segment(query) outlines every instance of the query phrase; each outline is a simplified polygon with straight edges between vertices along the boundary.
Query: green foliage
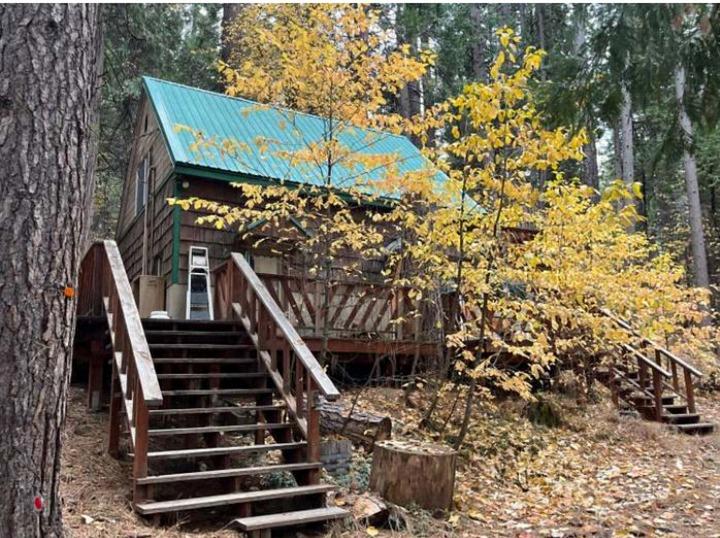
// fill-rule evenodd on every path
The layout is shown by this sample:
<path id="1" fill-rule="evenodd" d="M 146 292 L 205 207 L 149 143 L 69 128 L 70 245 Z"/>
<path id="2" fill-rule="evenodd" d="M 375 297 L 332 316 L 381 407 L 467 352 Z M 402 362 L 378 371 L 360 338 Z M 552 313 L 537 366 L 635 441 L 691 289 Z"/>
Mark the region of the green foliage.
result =
<path id="1" fill-rule="evenodd" d="M 127 170 L 133 127 L 141 90 L 140 76 L 149 75 L 208 89 L 217 88 L 217 73 L 214 66 L 218 58 L 220 6 L 211 4 L 106 4 L 102 12 L 105 36 L 104 66 L 100 124 L 99 149 L 93 230 L 95 237 L 114 237 L 121 196 L 122 185 Z"/>

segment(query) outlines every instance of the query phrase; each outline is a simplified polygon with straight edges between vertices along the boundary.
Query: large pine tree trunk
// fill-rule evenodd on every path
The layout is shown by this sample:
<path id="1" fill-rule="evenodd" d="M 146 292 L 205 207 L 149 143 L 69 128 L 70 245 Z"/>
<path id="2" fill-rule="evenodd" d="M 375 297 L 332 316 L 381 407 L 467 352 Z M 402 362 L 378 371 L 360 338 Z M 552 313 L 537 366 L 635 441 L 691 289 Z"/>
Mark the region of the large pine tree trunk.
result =
<path id="1" fill-rule="evenodd" d="M 597 148 L 594 134 L 592 131 L 588 131 L 588 143 L 584 145 L 583 149 L 584 155 L 583 163 L 584 181 L 585 184 L 595 189 L 599 189 L 599 180 L 598 159 Z"/>
<path id="2" fill-rule="evenodd" d="M 634 180 L 634 157 L 633 134 L 632 107 L 632 99 L 626 82 L 624 82 L 621 89 L 622 97 L 620 120 L 620 124 L 621 132 L 620 136 L 621 144 L 621 156 L 622 176 L 626 184 L 631 184 Z"/>
<path id="3" fill-rule="evenodd" d="M 62 535 L 61 508 L 58 498 L 59 461 L 75 316 L 75 300 L 65 297 L 64 286 L 75 284 L 88 228 L 96 150 L 94 145 L 101 43 L 97 5 L 0 5 L 0 224 L 0 429 L 0 537 L 49 537 Z M 34 510 L 34 498 L 42 498 L 42 510 Z"/>
<path id="4" fill-rule="evenodd" d="M 685 107 L 684 97 L 686 86 L 685 67 L 679 64 L 675 70 L 675 93 L 678 110 L 678 117 L 681 130 L 683 149 L 683 160 L 686 189 L 688 201 L 694 281 L 695 285 L 702 287 L 709 287 L 709 276 L 702 218 L 702 210 L 700 201 L 696 160 L 693 145 L 693 127 Z"/>
<path id="5" fill-rule="evenodd" d="M 485 67 L 486 57 L 484 29 L 484 8 L 479 4 L 474 3 L 469 6 L 470 19 L 473 31 L 472 36 L 473 36 L 471 48 L 472 69 L 474 80 L 480 82 L 485 82 L 487 79 L 487 71 Z"/>
<path id="6" fill-rule="evenodd" d="M 232 50 L 232 33 L 231 28 L 235 19 L 240 15 L 244 7 L 244 4 L 228 3 L 222 4 L 223 12 L 221 26 L 221 60 L 224 62 L 229 62 Z"/>

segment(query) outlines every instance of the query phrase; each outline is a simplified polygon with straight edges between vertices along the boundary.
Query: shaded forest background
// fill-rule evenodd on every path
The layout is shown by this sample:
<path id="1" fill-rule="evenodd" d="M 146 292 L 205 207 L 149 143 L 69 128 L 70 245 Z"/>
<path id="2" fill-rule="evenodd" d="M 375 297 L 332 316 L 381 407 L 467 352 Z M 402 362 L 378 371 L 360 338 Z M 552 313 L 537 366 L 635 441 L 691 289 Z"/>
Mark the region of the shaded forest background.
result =
<path id="1" fill-rule="evenodd" d="M 692 30 L 673 28 L 672 12 L 660 5 L 515 4 L 511 5 L 461 4 L 387 4 L 379 7 L 383 12 L 383 25 L 394 31 L 398 45 L 407 44 L 416 49 L 432 49 L 437 55 L 435 67 L 418 83 L 407 86 L 398 96 L 388 96 L 389 106 L 406 116 L 420 114 L 431 105 L 455 94 L 469 81 L 487 79 L 489 66 L 497 52 L 496 29 L 509 25 L 521 35 L 524 43 L 548 51 L 536 90 L 548 126 L 565 125 L 586 129 L 590 135 L 584 162 L 566 172 L 598 188 L 618 177 L 641 182 L 644 198 L 641 210 L 649 237 L 691 268 L 689 212 L 682 161 L 684 142 L 678 120 L 673 72 L 679 60 L 687 71 L 686 108 L 696 131 L 693 146 L 697 161 L 701 204 L 711 284 L 720 284 L 720 140 L 719 115 L 720 58 L 699 46 L 704 20 L 718 16 L 718 6 L 713 6 Z M 98 171 L 93 229 L 97 237 L 113 237 L 130 147 L 135 112 L 140 96 L 140 75 L 148 75 L 211 90 L 223 91 L 216 67 L 219 59 L 228 60 L 222 33 L 236 17 L 242 22 L 242 4 L 137 5 L 104 5 L 105 48 Z"/>

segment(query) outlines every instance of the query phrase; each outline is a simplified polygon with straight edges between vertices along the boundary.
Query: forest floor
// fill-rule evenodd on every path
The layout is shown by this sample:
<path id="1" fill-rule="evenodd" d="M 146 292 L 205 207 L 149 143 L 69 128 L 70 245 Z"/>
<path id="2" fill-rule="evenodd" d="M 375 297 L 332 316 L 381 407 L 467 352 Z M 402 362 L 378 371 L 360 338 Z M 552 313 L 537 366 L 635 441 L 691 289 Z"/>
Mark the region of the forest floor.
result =
<path id="1" fill-rule="evenodd" d="M 406 527 L 402 530 L 366 528 L 352 522 L 329 530 L 334 537 L 384 536 L 409 537 L 583 537 L 664 536 L 720 538 L 720 434 L 697 438 L 671 432 L 661 425 L 619 415 L 603 397 L 597 403 L 580 405 L 569 397 L 547 396 L 563 421 L 553 428 L 532 424 L 519 403 L 511 401 L 482 408 L 476 415 L 460 459 L 456 484 L 455 511 L 449 514 L 430 514 L 419 510 L 403 511 Z M 104 451 L 108 414 L 87 412 L 82 390 L 73 386 L 69 403 L 62 465 L 61 492 L 63 496 L 65 524 L 70 538 L 111 537 L 135 538 L 238 537 L 234 530 L 180 523 L 172 527 L 153 527 L 133 514 L 130 505 L 130 464 L 112 459 Z M 394 437 L 437 440 L 441 434 L 417 428 L 421 412 L 406 405 L 401 390 L 374 388 L 344 394 L 348 403 L 357 396 L 360 407 L 393 416 Z M 350 475 L 338 480 L 342 488 L 336 504 L 350 505 L 366 488 L 372 457 L 356 449 Z M 720 425 L 720 393 L 699 396 L 697 405 L 704 419 Z M 452 406 L 453 394 L 447 395 L 436 414 L 439 424 Z M 458 428 L 450 421 L 445 436 Z M 425 395 L 414 395 L 414 401 L 425 400 Z"/>

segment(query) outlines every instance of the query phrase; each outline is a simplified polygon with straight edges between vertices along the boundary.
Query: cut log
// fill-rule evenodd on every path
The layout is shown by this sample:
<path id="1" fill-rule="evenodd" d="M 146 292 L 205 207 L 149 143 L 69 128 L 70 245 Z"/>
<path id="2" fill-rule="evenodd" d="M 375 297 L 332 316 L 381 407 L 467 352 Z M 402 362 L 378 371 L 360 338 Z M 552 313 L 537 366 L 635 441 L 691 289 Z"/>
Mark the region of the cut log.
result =
<path id="1" fill-rule="evenodd" d="M 320 425 L 323 433 L 333 433 L 342 435 L 353 441 L 371 449 L 376 442 L 391 439 L 392 422 L 389 416 L 381 416 L 361 411 L 353 411 L 341 405 L 322 400 L 320 407 Z"/>
<path id="2" fill-rule="evenodd" d="M 392 503 L 407 507 L 414 505 L 430 510 L 440 509 L 445 510 L 451 508 L 454 487 L 457 452 L 450 448 L 440 445 L 410 441 L 380 441 L 375 444 L 372 468 L 369 483 L 370 488 Z"/>

